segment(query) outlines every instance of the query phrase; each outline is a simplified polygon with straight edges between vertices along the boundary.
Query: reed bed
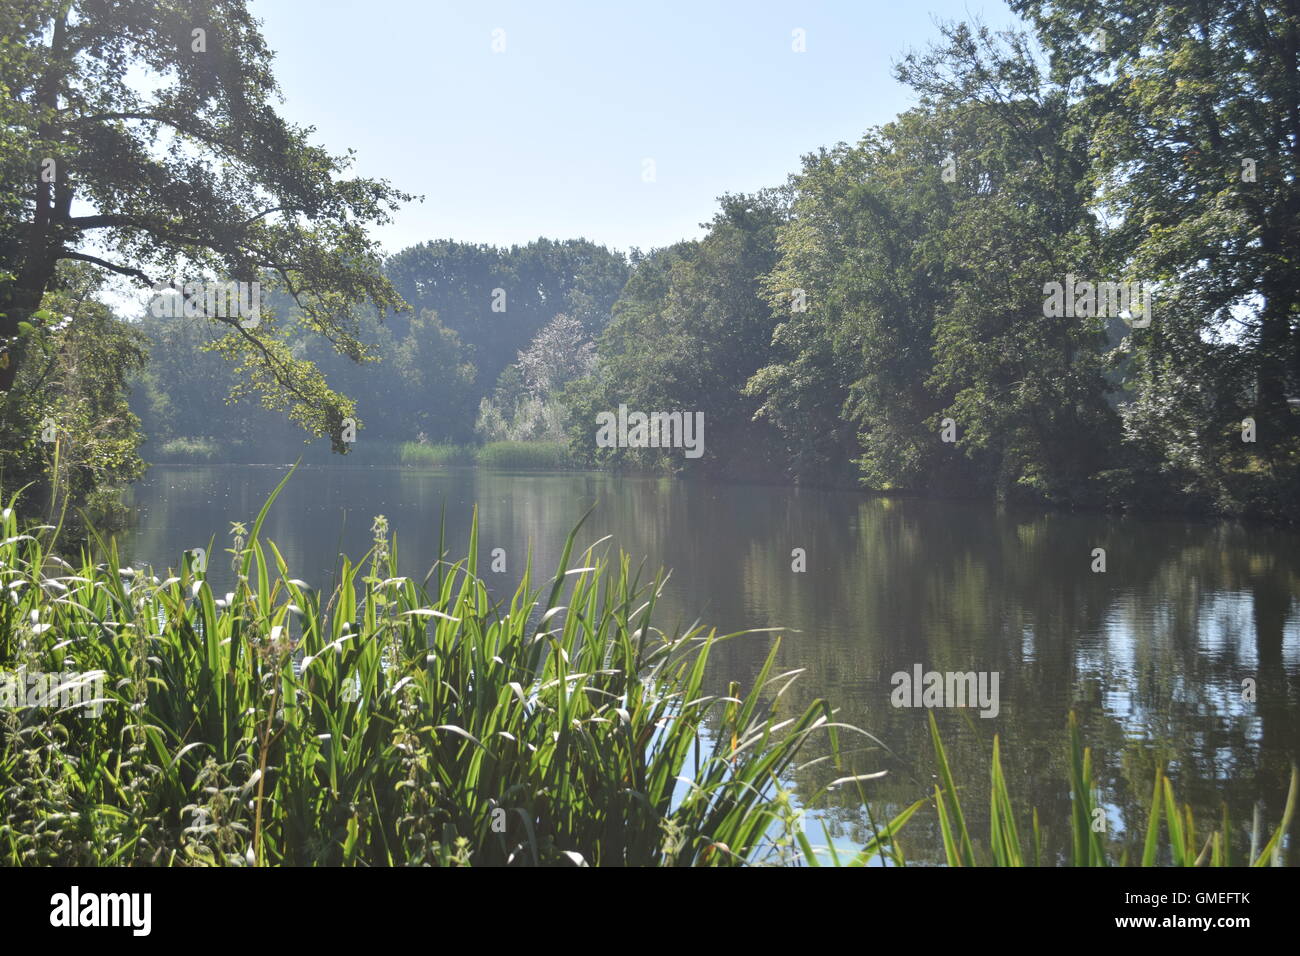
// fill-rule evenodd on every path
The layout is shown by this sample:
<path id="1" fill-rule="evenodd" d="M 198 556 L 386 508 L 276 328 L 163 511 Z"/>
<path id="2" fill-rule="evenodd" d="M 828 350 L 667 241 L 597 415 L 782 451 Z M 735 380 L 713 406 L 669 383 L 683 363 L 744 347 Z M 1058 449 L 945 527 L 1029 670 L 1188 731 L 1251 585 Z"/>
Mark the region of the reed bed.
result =
<path id="1" fill-rule="evenodd" d="M 1091 749 L 1083 745 L 1074 713 L 1069 718 L 1070 848 L 1068 866 L 1207 866 L 1214 867 L 1283 865 L 1283 843 L 1291 826 L 1300 792 L 1300 772 L 1293 764 L 1287 798 L 1281 822 L 1262 847 L 1252 846 L 1233 855 L 1231 820 L 1225 805 L 1219 824 L 1200 840 L 1191 806 L 1178 802 L 1173 785 L 1162 769 L 1156 771 L 1144 837 L 1139 851 L 1123 846 L 1116 857 L 1106 836 L 1105 809 L 1093 780 Z M 990 765 L 989 832 L 987 842 L 977 844 L 970 832 L 937 725 L 931 713 L 930 728 L 940 783 L 935 783 L 933 801 L 937 811 L 947 863 L 951 866 L 1040 866 L 1056 862 L 1046 858 L 1037 808 L 1026 814 L 1016 809 L 1002 768 L 999 738 L 994 737 Z"/>
<path id="2" fill-rule="evenodd" d="M 482 467 L 506 470 L 562 470 L 572 467 L 572 460 L 567 447 L 563 442 L 538 441 L 534 442 L 501 441 L 486 443 L 477 453 L 477 463 Z"/>
<path id="3" fill-rule="evenodd" d="M 477 465 L 484 468 L 502 470 L 564 470 L 572 467 L 572 460 L 564 443 L 543 441 L 535 442 L 509 441 L 490 442 L 482 446 L 442 444 L 430 444 L 408 441 L 400 444 L 399 455 L 401 464 L 410 466 L 441 467 L 452 465 Z"/>
<path id="4" fill-rule="evenodd" d="M 444 467 L 450 465 L 472 465 L 475 460 L 475 450 L 472 446 L 449 444 L 430 444 L 421 442 L 407 441 L 399 445 L 399 460 L 402 465 L 433 467 Z"/>
<path id="5" fill-rule="evenodd" d="M 376 865 L 731 865 L 764 861 L 774 852 L 771 833 L 789 833 L 793 808 L 780 790 L 813 735 L 836 743 L 839 729 L 822 701 L 779 723 L 774 715 L 792 676 L 774 672 L 775 647 L 750 691 L 719 696 L 702 688 L 710 651 L 725 637 L 698 629 L 669 637 L 651 624 L 663 577 L 642 582 L 626 555 L 611 563 L 588 547 L 575 567 L 571 533 L 554 574 L 535 589 L 532 561 L 510 600 L 494 603 L 471 558 L 437 564 L 422 582 L 397 575 L 397 541 L 377 518 L 372 549 L 359 563 L 344 562 L 338 586 L 327 595 L 292 577 L 278 550 L 258 537 L 273 495 L 250 530 L 236 525 L 229 552 L 238 580 L 233 593 L 214 594 L 195 560 L 164 578 L 120 565 L 114 542 L 100 542 L 103 560 L 66 564 L 48 548 L 52 528 L 22 532 L 13 503 L 0 517 L 0 664 L 11 670 L 78 673 L 87 682 L 103 677 L 98 717 L 79 705 L 0 709 L 0 860 L 7 864 Z M 466 553 L 477 554 L 476 528 Z"/>

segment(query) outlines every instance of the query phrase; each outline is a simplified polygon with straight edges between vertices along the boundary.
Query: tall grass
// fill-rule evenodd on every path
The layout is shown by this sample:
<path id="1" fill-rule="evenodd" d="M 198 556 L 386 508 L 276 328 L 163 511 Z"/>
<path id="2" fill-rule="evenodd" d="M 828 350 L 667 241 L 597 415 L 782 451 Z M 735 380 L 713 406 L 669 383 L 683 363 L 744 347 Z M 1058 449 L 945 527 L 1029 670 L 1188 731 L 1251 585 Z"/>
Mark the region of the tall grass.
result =
<path id="1" fill-rule="evenodd" d="M 566 444 L 559 442 L 523 442 L 502 441 L 485 444 L 477 453 L 477 463 L 483 467 L 501 469 L 534 470 L 558 470 L 571 467 L 572 463 Z"/>
<path id="2" fill-rule="evenodd" d="M 450 465 L 473 464 L 475 457 L 474 449 L 470 446 L 449 444 L 429 444 L 421 442 L 406 441 L 400 444 L 400 462 L 404 465 L 439 467 Z"/>
<path id="3" fill-rule="evenodd" d="M 465 561 L 437 563 L 422 582 L 397 574 L 397 542 L 377 518 L 372 550 L 358 563 L 344 562 L 338 587 L 327 595 L 292 577 L 276 547 L 258 536 L 274 494 L 250 531 L 237 525 L 229 553 L 239 580 L 231 594 L 215 595 L 194 560 L 164 579 L 120 565 L 113 542 L 102 543 L 103 561 L 68 565 L 50 551 L 47 528 L 24 534 L 12 503 L 0 519 L 0 661 L 9 668 L 103 676 L 102 714 L 88 718 L 79 706 L 0 709 L 0 862 L 11 864 L 564 864 L 725 865 L 763 861 L 777 851 L 772 833 L 794 833 L 794 811 L 782 791 L 810 737 L 826 738 L 834 752 L 840 730 L 821 700 L 779 724 L 774 717 L 793 675 L 775 673 L 775 647 L 748 693 L 707 694 L 702 683 L 711 651 L 722 637 L 698 629 L 669 637 L 651 623 L 663 577 L 643 582 L 626 557 L 609 562 L 589 547 L 573 567 L 574 535 L 569 536 L 554 574 L 538 578 L 530 559 L 517 592 L 495 603 L 476 570 L 477 530 L 472 530 Z"/>
<path id="4" fill-rule="evenodd" d="M 1162 769 L 1157 768 L 1140 855 L 1124 847 L 1115 858 L 1106 841 L 1105 809 L 1098 802 L 1093 778 L 1091 749 L 1083 745 L 1074 713 L 1069 717 L 1069 766 L 1071 847 L 1068 862 L 1072 866 L 1157 865 L 1222 867 L 1245 864 L 1253 866 L 1281 865 L 1283 840 L 1291 825 L 1300 793 L 1300 771 L 1293 765 L 1287 799 L 1280 824 L 1262 848 L 1238 858 L 1233 856 L 1231 822 L 1225 805 L 1219 825 L 1202 840 L 1198 837 L 1191 807 L 1178 802 L 1172 784 Z M 931 713 L 929 726 L 941 783 L 934 786 L 934 800 L 947 861 L 950 866 L 1043 866 L 1042 834 L 1036 808 L 1028 815 L 1017 811 L 1002 770 L 999 739 L 994 737 L 990 767 L 989 837 L 987 843 L 977 848 L 969 830 L 936 723 Z M 1025 826 L 1026 836 L 1022 838 L 1017 816 Z"/>
<path id="5" fill-rule="evenodd" d="M 215 459 L 219 453 L 218 445 L 214 440 L 204 437 L 179 437 L 165 442 L 159 446 L 155 456 L 159 461 L 174 462 L 209 462 Z"/>
<path id="6" fill-rule="evenodd" d="M 432 444 L 417 442 L 403 442 L 400 447 L 400 460 L 403 465 L 433 467 L 476 464 L 485 468 L 508 470 L 561 470 L 571 467 L 572 463 L 567 447 L 561 442 L 525 442 L 501 441 L 488 443 L 478 448 L 466 445 Z"/>

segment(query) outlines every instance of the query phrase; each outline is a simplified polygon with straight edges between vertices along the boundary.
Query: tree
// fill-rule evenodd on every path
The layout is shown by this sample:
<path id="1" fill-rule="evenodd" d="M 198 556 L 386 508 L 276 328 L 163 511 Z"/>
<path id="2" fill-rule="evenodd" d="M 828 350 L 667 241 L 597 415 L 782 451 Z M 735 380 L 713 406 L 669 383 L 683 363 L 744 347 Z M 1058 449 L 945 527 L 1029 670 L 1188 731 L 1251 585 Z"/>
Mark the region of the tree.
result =
<path id="1" fill-rule="evenodd" d="M 594 360 L 594 345 L 587 339 L 581 322 L 561 313 L 548 323 L 537 335 L 527 349 L 519 354 L 519 364 L 524 381 L 531 392 L 540 397 L 550 397 L 574 379 L 588 373 Z"/>
<path id="2" fill-rule="evenodd" d="M 942 46 L 904 59 L 898 74 L 921 93 L 921 105 L 864 137 L 860 144 L 810 155 L 793 183 L 792 216 L 779 232 L 780 261 L 767 280 L 768 297 L 779 318 L 769 364 L 758 370 L 746 388 L 762 400 L 759 413 L 779 426 L 798 474 L 836 476 L 855 458 L 862 483 L 874 489 L 996 494 L 1067 500 L 1080 496 L 1106 463 L 1105 450 L 1118 436 L 1118 421 L 1106 402 L 1106 327 L 1096 318 L 1049 317 L 1044 310 L 1044 284 L 1074 271 L 1088 276 L 1104 268 L 1085 189 L 1087 142 L 1068 122 L 1065 99 L 1042 79 L 1023 37 L 948 26 Z"/>
<path id="3" fill-rule="evenodd" d="M 1054 80 L 1075 93 L 1075 122 L 1095 129 L 1092 174 L 1099 200 L 1115 223 L 1114 240 L 1132 272 L 1161 283 L 1156 321 L 1138 341 L 1137 404 L 1129 418 L 1136 443 L 1158 435 L 1168 470 L 1200 475 L 1205 489 L 1218 484 L 1227 460 L 1241 457 L 1240 422 L 1249 414 L 1260 431 L 1253 463 L 1240 462 L 1233 497 L 1247 497 L 1271 481 L 1280 503 L 1300 478 L 1300 420 L 1286 400 L 1300 391 L 1300 167 L 1300 6 L 1293 2 L 1110 0 L 1013 0 L 1012 7 L 1028 18 L 1051 53 Z M 1179 408 L 1212 411 L 1208 420 L 1177 413 Z M 1194 367 L 1214 370 L 1210 380 L 1189 373 Z"/>
<path id="4" fill-rule="evenodd" d="M 481 399 L 475 429 L 486 440 L 558 440 L 564 437 L 564 411 L 560 394 L 569 383 L 589 373 L 595 361 L 594 345 L 588 338 L 582 321 L 560 313 L 540 330 L 527 349 L 519 353 L 517 362 L 505 369 L 499 377 L 493 394 Z"/>
<path id="5" fill-rule="evenodd" d="M 78 504 L 90 503 L 99 518 L 109 517 L 94 494 L 101 490 L 111 498 L 113 485 L 138 477 L 144 466 L 137 451 L 141 440 L 138 419 L 129 410 L 126 397 L 128 379 L 142 367 L 147 359 L 146 338 L 141 332 L 112 315 L 108 308 L 94 298 L 100 282 L 95 270 L 79 263 L 65 263 L 60 269 L 60 291 L 47 295 L 45 304 L 53 317 L 42 335 L 32 339 L 28 353 L 8 396 L 8 412 L 0 422 L 0 481 L 10 493 L 29 482 L 47 480 L 41 491 Z"/>
<path id="6" fill-rule="evenodd" d="M 559 241 L 542 238 L 525 245 L 502 248 L 445 241 L 428 242 L 402 250 L 387 261 L 386 270 L 398 292 L 417 309 L 435 310 L 444 326 L 454 331 L 472 353 L 477 370 L 476 387 L 486 395 L 502 373 L 557 314 L 564 313 L 580 321 L 588 338 L 594 338 L 608 322 L 611 309 L 627 280 L 628 267 L 623 255 L 581 239 Z"/>
<path id="7" fill-rule="evenodd" d="M 1045 78 L 1027 36 L 959 25 L 943 28 L 943 42 L 928 53 L 906 56 L 897 72 L 922 94 L 921 139 L 930 142 L 929 179 L 933 183 L 941 166 L 932 146 L 945 144 L 955 162 L 950 215 L 933 219 L 925 245 L 938 244 L 949 285 L 946 299 L 935 312 L 932 387 L 957 427 L 958 445 L 981 465 L 984 478 L 1001 498 L 1016 492 L 1040 499 L 1081 502 L 1098 491 L 1094 478 L 1114 461 L 1108 453 L 1119 441 L 1118 419 L 1108 404 L 1109 325 L 1102 309 L 1050 310 L 1045 301 L 1046 288 L 1075 274 L 1094 282 L 1116 280 L 1087 186 L 1089 129 L 1072 123 L 1068 95 Z M 926 175 L 919 170 L 904 180 L 919 183 Z"/>
<path id="8" fill-rule="evenodd" d="M 763 278 L 777 262 L 776 233 L 786 213 L 786 197 L 781 190 L 766 190 L 754 195 L 725 195 L 705 237 L 698 241 L 679 243 L 642 258 L 613 310 L 613 318 L 597 343 L 597 363 L 591 375 L 572 384 L 565 397 L 571 409 L 569 433 L 574 454 L 598 462 L 618 461 L 677 470 L 688 468 L 752 476 L 778 474 L 783 470 L 777 436 L 769 423 L 754 420 L 759 401 L 744 392 L 745 383 L 768 358 L 775 321 L 763 293 Z M 621 403 L 644 412 L 704 413 L 706 429 L 702 458 L 685 460 L 680 453 L 653 449 L 599 449 L 593 446 L 596 413 L 616 410 Z"/>
<path id="9" fill-rule="evenodd" d="M 399 309 L 403 303 L 381 272 L 376 248 L 366 235 L 368 225 L 385 222 L 398 203 L 412 198 L 379 180 L 340 178 L 351 162 L 309 144 L 310 130 L 292 126 L 276 113 L 271 57 L 244 0 L 137 0 L 16 0 L 5 5 L 0 80 L 6 94 L 0 162 L 5 197 L 17 197 L 0 224 L 0 270 L 13 278 L 0 286 L 0 391 L 10 393 L 33 337 L 43 334 L 39 306 L 47 293 L 58 288 L 61 262 L 79 261 L 155 289 L 170 278 L 179 284 L 222 281 L 274 283 L 297 305 L 290 324 L 262 314 L 258 323 L 202 311 L 226 331 L 220 350 L 240 365 L 245 384 L 259 390 L 264 401 L 317 435 L 331 435 L 336 451 L 344 451 L 339 427 L 353 406 L 330 389 L 314 365 L 295 356 L 286 343 L 295 327 L 321 336 L 341 354 L 358 361 L 367 356 L 356 335 L 360 318 L 368 309 Z"/>

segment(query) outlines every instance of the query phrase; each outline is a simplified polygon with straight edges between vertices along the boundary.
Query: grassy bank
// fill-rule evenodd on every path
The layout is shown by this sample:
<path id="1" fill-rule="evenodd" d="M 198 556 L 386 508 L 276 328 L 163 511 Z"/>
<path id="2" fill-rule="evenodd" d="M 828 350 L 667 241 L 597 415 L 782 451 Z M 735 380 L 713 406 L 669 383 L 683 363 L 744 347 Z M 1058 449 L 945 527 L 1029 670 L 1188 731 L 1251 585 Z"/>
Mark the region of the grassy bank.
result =
<path id="1" fill-rule="evenodd" d="M 503 442 L 490 442 L 478 450 L 477 461 L 481 467 L 508 470 L 557 470 L 571 467 L 571 459 L 566 445 L 560 442 Z"/>
<path id="2" fill-rule="evenodd" d="M 475 450 L 472 446 L 447 444 L 430 444 L 408 441 L 400 444 L 400 461 L 402 465 L 436 467 L 451 465 L 466 465 L 473 464 L 475 459 Z"/>
<path id="3" fill-rule="evenodd" d="M 179 572 L 160 576 L 121 566 L 111 541 L 97 558 L 69 565 L 53 553 L 50 529 L 21 529 L 12 504 L 0 519 L 0 675 L 58 674 L 65 695 L 87 688 L 87 697 L 0 706 L 0 862 L 8 864 L 315 865 L 732 865 L 770 862 L 903 865 L 905 823 L 919 811 L 938 817 L 949 864 L 1116 863 L 1220 864 L 1273 861 L 1295 808 L 1295 780 L 1282 824 L 1257 853 L 1231 847 L 1229 820 L 1202 840 L 1168 780 L 1157 774 L 1148 828 L 1142 843 L 1119 851 L 1091 828 L 1097 807 L 1089 753 L 1072 734 L 1070 820 L 1075 845 L 1068 861 L 1044 859 L 1038 817 L 1013 806 L 994 740 L 989 836 L 972 835 L 937 730 L 933 733 L 935 786 L 887 822 L 867 812 L 869 843 L 837 854 L 805 831 L 799 807 L 818 808 L 828 790 L 792 794 L 787 788 L 806 763 L 842 760 L 869 736 L 837 723 L 823 700 L 793 711 L 788 695 L 794 673 L 777 673 L 775 645 L 749 688 L 707 693 L 704 670 L 721 637 L 699 628 L 669 636 L 654 628 L 655 607 L 664 579 L 641 580 L 626 556 L 607 561 L 595 546 L 577 555 L 571 533 L 552 573 L 529 566 L 517 591 L 504 601 L 491 597 L 471 558 L 437 563 L 422 580 L 399 576 L 395 539 L 383 518 L 375 519 L 373 547 L 325 594 L 294 578 L 274 545 L 259 538 L 270 501 L 249 530 L 236 525 L 228 553 L 238 580 L 231 594 L 214 594 L 192 554 Z M 840 770 L 826 786 L 847 789 L 865 808 L 869 779 Z M 476 530 L 465 553 L 478 554 Z"/>
<path id="4" fill-rule="evenodd" d="M 181 437 L 161 443 L 152 456 L 156 461 L 170 463 L 174 462 L 179 463 L 187 462 L 204 463 L 215 461 L 222 451 L 220 447 L 213 439 L 202 437 Z"/>
<path id="5" fill-rule="evenodd" d="M 398 464 L 417 467 L 444 467 L 454 465 L 478 465 L 485 468 L 509 470 L 562 470 L 574 466 L 567 447 L 563 442 L 492 442 L 482 446 L 408 442 L 369 442 L 355 447 L 344 461 L 374 464 Z M 290 450 L 309 464 L 323 464 L 341 460 L 323 446 L 291 446 L 274 450 L 242 442 L 222 442 L 206 437 L 182 437 L 144 447 L 143 454 L 147 461 L 160 464 L 280 462 Z"/>
<path id="6" fill-rule="evenodd" d="M 436 445 L 408 442 L 401 444 L 401 464 L 436 467 L 457 464 L 476 464 L 480 467 L 505 470 L 561 470 L 573 466 L 567 447 L 561 442 L 491 442 L 480 447 L 442 444 Z"/>

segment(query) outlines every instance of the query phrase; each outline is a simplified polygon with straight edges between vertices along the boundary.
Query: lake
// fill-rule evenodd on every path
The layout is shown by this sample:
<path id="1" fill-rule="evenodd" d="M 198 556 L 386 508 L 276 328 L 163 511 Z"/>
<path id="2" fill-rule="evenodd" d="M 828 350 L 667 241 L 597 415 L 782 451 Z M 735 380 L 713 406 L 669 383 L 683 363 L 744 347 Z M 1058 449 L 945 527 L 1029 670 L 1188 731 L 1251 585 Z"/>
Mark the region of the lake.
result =
<path id="1" fill-rule="evenodd" d="M 666 633 L 700 622 L 724 632 L 783 627 L 777 669 L 803 671 L 781 706 L 794 711 L 823 696 L 840 709 L 839 719 L 870 731 L 884 746 L 853 753 L 852 772 L 890 771 L 867 791 L 886 814 L 931 792 L 933 759 L 925 707 L 894 706 L 898 675 L 935 671 L 997 675 L 997 709 L 935 709 L 973 837 L 987 839 L 988 763 L 994 734 L 999 734 L 1009 788 L 1019 807 L 1037 806 L 1051 853 L 1068 849 L 1067 717 L 1073 709 L 1090 746 L 1111 835 L 1143 833 L 1155 767 L 1166 765 L 1178 793 L 1210 824 L 1227 804 L 1239 848 L 1247 840 L 1257 802 L 1267 833 L 1279 822 L 1300 730 L 1300 539 L 1294 533 L 1236 523 L 1014 511 L 983 503 L 870 497 L 851 492 L 581 473 L 510 473 L 466 468 L 438 470 L 341 464 L 300 467 L 271 511 L 261 535 L 279 545 L 294 576 L 329 588 L 340 551 L 356 559 L 370 547 L 372 518 L 383 513 L 396 533 L 402 572 L 422 578 L 437 557 L 440 513 L 445 504 L 450 557 L 464 556 L 473 506 L 479 506 L 481 574 L 499 597 L 514 589 L 530 546 L 543 576 L 552 573 L 567 532 L 594 505 L 578 544 L 613 535 L 608 546 L 672 571 L 656 621 Z M 219 593 L 229 587 L 230 521 L 251 522 L 286 467 L 155 465 L 131 491 L 138 524 L 121 538 L 125 559 L 164 569 L 216 535 L 209 575 Z M 748 684 L 761 667 L 777 635 L 762 632 L 722 644 L 712 664 L 711 690 L 723 694 L 730 679 Z M 839 845 L 865 841 L 869 829 L 855 797 L 836 791 L 824 815 Z M 913 861 L 943 860 L 935 817 L 917 814 L 899 840 Z M 792 783 L 801 797 L 847 772 L 823 763 L 799 772 Z M 505 549 L 506 572 L 488 572 L 496 548 Z M 802 549 L 806 571 L 794 571 L 795 549 Z"/>

